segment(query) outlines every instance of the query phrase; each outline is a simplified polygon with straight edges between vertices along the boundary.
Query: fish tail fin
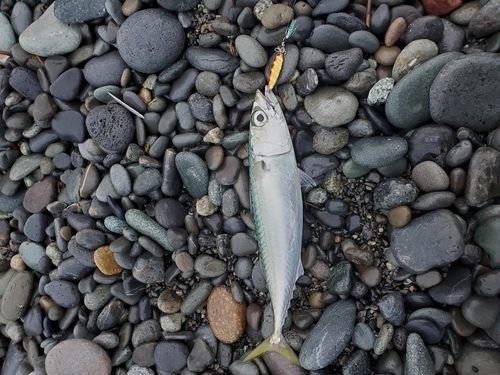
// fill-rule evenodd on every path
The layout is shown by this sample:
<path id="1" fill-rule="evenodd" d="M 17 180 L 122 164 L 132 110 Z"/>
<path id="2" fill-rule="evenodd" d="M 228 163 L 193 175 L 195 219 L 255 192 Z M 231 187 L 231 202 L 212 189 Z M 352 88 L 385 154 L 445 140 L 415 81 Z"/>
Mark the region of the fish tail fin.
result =
<path id="1" fill-rule="evenodd" d="M 273 334 L 262 342 L 245 357 L 244 362 L 251 360 L 258 357 L 266 352 L 275 352 L 279 354 L 290 362 L 296 366 L 301 367 L 300 362 L 298 357 L 291 347 L 290 347 L 281 333 L 277 338 Z"/>

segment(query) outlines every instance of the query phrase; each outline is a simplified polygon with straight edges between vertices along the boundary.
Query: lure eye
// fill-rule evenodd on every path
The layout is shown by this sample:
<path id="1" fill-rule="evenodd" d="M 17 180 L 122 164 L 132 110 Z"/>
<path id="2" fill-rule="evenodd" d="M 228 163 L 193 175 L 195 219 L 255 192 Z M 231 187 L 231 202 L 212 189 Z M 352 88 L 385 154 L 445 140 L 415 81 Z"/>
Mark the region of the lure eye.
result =
<path id="1" fill-rule="evenodd" d="M 255 112 L 254 112 L 252 116 L 253 123 L 255 126 L 262 127 L 267 121 L 267 116 L 264 111 L 259 110 Z"/>

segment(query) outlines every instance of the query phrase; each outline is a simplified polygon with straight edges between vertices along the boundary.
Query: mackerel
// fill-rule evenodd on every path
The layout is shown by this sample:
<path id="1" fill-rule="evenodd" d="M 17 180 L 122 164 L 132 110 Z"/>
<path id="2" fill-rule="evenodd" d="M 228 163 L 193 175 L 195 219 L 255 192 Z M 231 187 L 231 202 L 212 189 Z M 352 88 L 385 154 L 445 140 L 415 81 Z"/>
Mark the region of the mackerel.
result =
<path id="1" fill-rule="evenodd" d="M 268 351 L 277 352 L 294 364 L 300 366 L 298 357 L 285 341 L 281 331 L 286 317 L 296 280 L 304 273 L 300 258 L 303 221 L 303 210 L 301 184 L 314 185 L 314 181 L 297 167 L 292 142 L 286 121 L 277 99 L 272 91 L 266 86 L 265 96 L 257 90 L 251 116 L 249 142 L 249 167 L 251 206 L 254 219 L 261 263 L 272 303 L 274 315 L 274 329 L 271 335 L 246 356 L 245 361 L 255 358 Z"/>

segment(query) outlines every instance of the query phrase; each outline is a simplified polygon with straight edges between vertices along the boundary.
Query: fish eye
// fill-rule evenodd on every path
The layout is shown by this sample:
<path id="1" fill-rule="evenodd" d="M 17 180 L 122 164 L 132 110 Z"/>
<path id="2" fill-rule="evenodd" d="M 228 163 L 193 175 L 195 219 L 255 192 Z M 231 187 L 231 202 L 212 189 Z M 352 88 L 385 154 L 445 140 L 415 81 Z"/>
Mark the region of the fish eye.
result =
<path id="1" fill-rule="evenodd" d="M 260 127 L 264 125 L 267 121 L 267 115 L 261 110 L 257 110 L 259 111 L 254 112 L 252 116 L 253 124 L 256 126 Z"/>

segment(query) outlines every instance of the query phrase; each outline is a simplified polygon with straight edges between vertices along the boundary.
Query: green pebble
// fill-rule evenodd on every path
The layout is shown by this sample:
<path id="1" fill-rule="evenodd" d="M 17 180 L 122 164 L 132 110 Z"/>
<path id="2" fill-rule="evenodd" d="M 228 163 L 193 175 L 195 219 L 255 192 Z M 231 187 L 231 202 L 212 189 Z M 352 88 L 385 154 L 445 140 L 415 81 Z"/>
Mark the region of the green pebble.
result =
<path id="1" fill-rule="evenodd" d="M 95 89 L 94 92 L 94 97 L 101 102 L 106 103 L 114 99 L 108 94 L 110 93 L 115 96 L 121 98 L 120 89 L 118 86 L 110 85 L 106 85 L 108 86 L 103 86 Z"/>

